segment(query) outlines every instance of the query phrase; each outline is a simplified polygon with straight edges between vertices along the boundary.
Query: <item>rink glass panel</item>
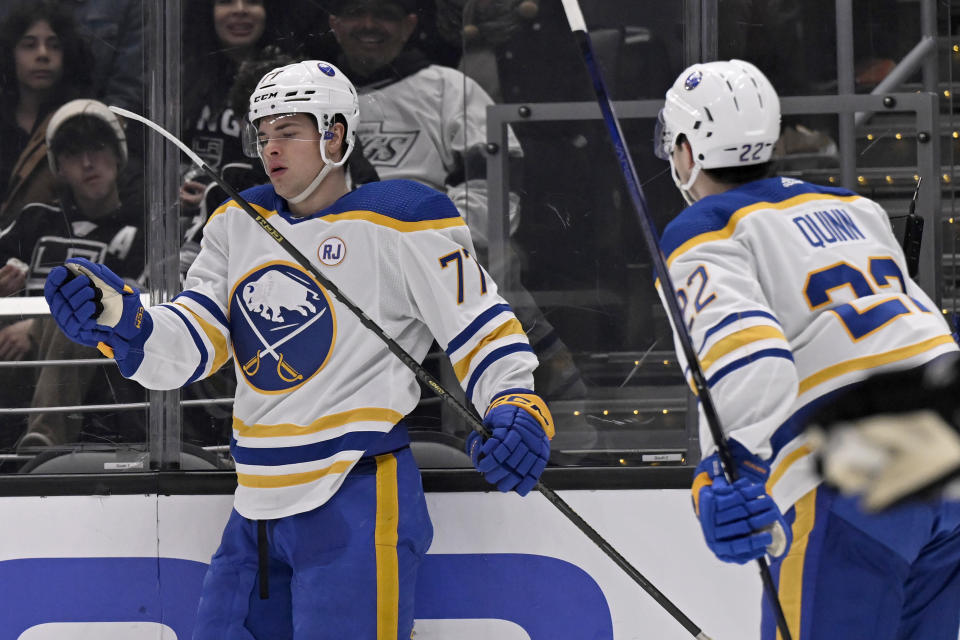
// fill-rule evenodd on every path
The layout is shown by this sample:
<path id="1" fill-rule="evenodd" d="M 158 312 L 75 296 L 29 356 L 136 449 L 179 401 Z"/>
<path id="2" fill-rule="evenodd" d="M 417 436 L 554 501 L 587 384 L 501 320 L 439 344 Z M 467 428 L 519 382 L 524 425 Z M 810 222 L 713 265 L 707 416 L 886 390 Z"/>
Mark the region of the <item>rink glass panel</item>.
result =
<path id="1" fill-rule="evenodd" d="M 489 209 L 479 253 L 531 333 L 543 361 L 538 390 L 547 396 L 558 425 L 555 467 L 688 468 L 697 460 L 695 407 L 676 362 L 669 324 L 652 285 L 655 276 L 621 172 L 559 2 L 423 2 L 414 40 L 434 63 L 458 67 L 493 99 L 483 143 L 463 162 L 466 187 L 486 190 Z M 953 156 L 958 137 L 953 128 L 952 70 L 960 53 L 954 51 L 952 10 L 928 2 L 867 2 L 768 3 L 703 0 L 668 3 L 583 1 L 584 15 L 655 225 L 660 231 L 684 206 L 665 165 L 651 155 L 652 122 L 665 90 L 684 67 L 695 61 L 739 56 L 760 65 L 784 96 L 784 126 L 791 131 L 781 155 L 781 172 L 823 184 L 845 185 L 882 202 L 899 234 L 918 177 L 924 177 L 917 211 L 927 219 L 919 281 L 950 312 L 956 311 L 956 248 Z M 58 445 L 59 456 L 42 448 L 17 453 L 14 445 L 36 407 L 32 377 L 48 365 L 0 364 L 16 390 L 3 409 L 2 473 L 30 471 L 38 454 L 65 461 L 58 471 L 90 472 L 188 468 L 229 468 L 233 362 L 217 375 L 181 391 L 148 392 L 128 383 L 132 391 L 121 396 L 115 369 L 90 355 L 97 387 L 115 396 L 109 404 L 91 401 L 59 408 L 82 424 L 75 440 Z M 197 78 L 201 65 L 187 64 L 204 44 L 195 12 L 202 3 L 154 0 L 142 2 L 144 114 L 185 138 L 195 121 L 185 113 L 199 83 L 227 84 L 222 77 Z M 145 178 L 140 185 L 149 262 L 142 290 L 156 301 L 170 300 L 179 291 L 181 239 L 194 220 L 179 204 L 178 189 L 191 167 L 171 144 L 128 122 L 131 155 L 139 157 Z M 459 448 L 467 427 L 426 389 L 408 424 L 424 468 L 464 468 Z M 267 21 L 279 47 L 302 57 L 335 59 L 337 52 L 322 1 L 298 0 L 266 5 L 285 19 Z M 871 102 L 875 116 L 855 124 L 853 106 L 834 97 L 839 93 L 867 96 L 925 36 L 935 38 L 934 48 L 895 85 Z M 460 393 L 446 358 L 436 349 L 424 363 L 452 392 Z M 44 315 L 44 306 L 6 299 L 2 308 L 7 320 Z M 509 206 L 519 201 L 519 224 L 511 234 Z M 507 128 L 515 135 L 523 155 L 511 154 Z M 919 91 L 936 96 L 931 100 L 906 97 Z M 904 96 L 886 108 L 882 95 Z M 852 43 L 851 51 L 837 50 L 837 42 Z M 870 5 L 869 19 L 857 18 Z"/>

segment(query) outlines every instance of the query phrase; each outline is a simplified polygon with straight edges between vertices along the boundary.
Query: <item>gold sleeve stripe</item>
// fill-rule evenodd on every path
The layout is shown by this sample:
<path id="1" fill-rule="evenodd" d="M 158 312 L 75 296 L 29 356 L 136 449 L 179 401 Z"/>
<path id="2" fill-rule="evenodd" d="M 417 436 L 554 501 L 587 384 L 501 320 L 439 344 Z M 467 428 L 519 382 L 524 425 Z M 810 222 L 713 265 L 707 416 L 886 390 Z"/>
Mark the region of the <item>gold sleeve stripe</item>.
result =
<path id="1" fill-rule="evenodd" d="M 325 416 L 307 425 L 299 425 L 287 423 L 270 425 L 258 424 L 248 425 L 235 417 L 233 423 L 233 428 L 238 437 L 269 437 L 305 435 L 358 422 L 380 422 L 395 424 L 403 418 L 402 414 L 393 410 L 381 408 L 362 408 L 354 410 Z"/>
<path id="2" fill-rule="evenodd" d="M 802 445 L 788 455 L 781 461 L 768 479 L 765 485 L 768 493 L 770 493 L 777 482 L 796 461 L 801 458 L 812 453 L 811 448 L 807 445 Z"/>
<path id="3" fill-rule="evenodd" d="M 398 633 L 399 621 L 399 565 L 397 549 L 398 541 L 399 509 L 397 474 L 397 458 L 391 454 L 376 456 L 377 467 L 376 475 L 375 555 L 376 561 L 377 593 L 377 639 L 395 639 Z"/>
<path id="4" fill-rule="evenodd" d="M 230 208 L 241 208 L 239 204 L 234 200 L 229 200 L 217 208 L 209 217 L 204 226 L 208 225 L 212 219 L 218 215 L 226 212 Z M 266 219 L 278 214 L 276 210 L 269 210 L 259 205 L 250 202 L 251 207 L 258 213 Z"/>
<path id="5" fill-rule="evenodd" d="M 174 302 L 174 304 L 184 309 L 194 318 L 201 328 L 214 348 L 214 356 L 210 371 L 211 374 L 219 370 L 222 366 L 229 358 L 229 351 L 227 345 L 226 339 L 220 331 L 213 325 L 202 318 L 187 306 L 179 302 Z"/>
<path id="6" fill-rule="evenodd" d="M 810 201 L 830 199 L 848 202 L 859 199 L 860 195 L 843 196 L 821 193 L 805 193 L 777 203 L 765 202 L 758 202 L 740 209 L 733 213 L 726 225 L 720 229 L 696 235 L 683 243 L 673 251 L 667 259 L 667 266 L 669 266 L 681 255 L 698 245 L 708 242 L 725 239 L 731 237 L 739 221 L 748 215 L 760 210 L 781 210 L 790 208 Z"/>
<path id="7" fill-rule="evenodd" d="M 853 372 L 872 368 L 906 359 L 945 344 L 952 344 L 954 341 L 951 335 L 942 335 L 921 342 L 882 353 L 849 360 L 828 367 L 800 381 L 798 393 L 802 394 L 827 381 L 842 375 Z"/>
<path id="8" fill-rule="evenodd" d="M 459 381 L 463 382 L 469 372 L 472 361 L 476 354 L 490 343 L 510 335 L 523 334 L 524 332 L 520 323 L 516 318 L 511 318 L 499 326 L 477 343 L 477 345 L 454 365 L 454 371 Z"/>
<path id="9" fill-rule="evenodd" d="M 465 226 L 465 222 L 461 216 L 446 218 L 409 222 L 396 219 L 385 215 L 370 211 L 355 210 L 324 216 L 325 221 L 332 222 L 343 220 L 357 220 L 370 222 L 378 225 L 388 227 L 403 232 L 410 232 L 434 229 L 442 229 L 460 226 Z"/>
<path id="10" fill-rule="evenodd" d="M 767 325 L 760 325 L 741 330 L 726 336 L 711 347 L 707 353 L 700 359 L 701 369 L 705 372 L 719 359 L 729 353 L 754 342 L 769 339 L 780 339 L 786 342 L 786 338 L 782 331 L 775 327 Z"/>
<path id="11" fill-rule="evenodd" d="M 327 467 L 313 471 L 273 476 L 237 473 L 238 482 L 241 486 L 256 488 L 279 488 L 300 485 L 315 481 L 329 474 L 337 474 L 346 472 L 355 462 L 355 460 L 347 460 L 334 463 Z"/>
<path id="12" fill-rule="evenodd" d="M 706 471 L 701 471 L 696 477 L 691 488 L 695 511 L 695 512 L 699 518 L 699 494 L 702 488 L 712 485 L 712 479 Z"/>

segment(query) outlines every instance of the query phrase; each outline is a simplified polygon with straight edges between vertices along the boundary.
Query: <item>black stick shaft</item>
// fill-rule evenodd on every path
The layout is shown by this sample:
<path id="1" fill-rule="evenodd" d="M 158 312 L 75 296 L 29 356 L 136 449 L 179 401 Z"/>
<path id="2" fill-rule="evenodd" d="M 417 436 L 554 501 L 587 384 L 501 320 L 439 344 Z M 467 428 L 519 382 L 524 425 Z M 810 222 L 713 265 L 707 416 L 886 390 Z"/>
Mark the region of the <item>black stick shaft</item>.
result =
<path id="1" fill-rule="evenodd" d="M 596 62 L 591 41 L 577 0 L 561 0 L 573 33 L 589 73 L 608 133 L 611 138 L 641 229 L 647 249 L 662 287 L 665 304 L 687 361 L 699 400 L 725 472 L 732 482 L 738 477 L 735 461 L 723 431 L 719 417 L 680 308 L 649 209 L 601 72 Z M 764 588 L 772 606 L 783 640 L 792 640 L 767 561 L 762 557 L 757 559 Z"/>
<path id="2" fill-rule="evenodd" d="M 379 337 L 391 352 L 395 355 L 425 384 L 439 397 L 451 407 L 475 430 L 486 438 L 490 435 L 476 412 L 465 406 L 442 386 L 439 381 L 426 370 L 357 306 L 342 293 L 338 287 L 327 278 L 263 216 L 256 211 L 239 193 L 174 136 L 155 123 L 139 115 L 117 107 L 110 107 L 113 111 L 141 122 L 161 134 L 176 145 L 213 180 L 267 233 L 292 257 L 312 275 L 359 319 L 361 323 Z M 700 629 L 657 589 L 608 542 L 551 489 L 539 482 L 534 487 L 609 557 L 632 579 L 652 597 L 686 629 L 699 640 L 710 640 Z"/>

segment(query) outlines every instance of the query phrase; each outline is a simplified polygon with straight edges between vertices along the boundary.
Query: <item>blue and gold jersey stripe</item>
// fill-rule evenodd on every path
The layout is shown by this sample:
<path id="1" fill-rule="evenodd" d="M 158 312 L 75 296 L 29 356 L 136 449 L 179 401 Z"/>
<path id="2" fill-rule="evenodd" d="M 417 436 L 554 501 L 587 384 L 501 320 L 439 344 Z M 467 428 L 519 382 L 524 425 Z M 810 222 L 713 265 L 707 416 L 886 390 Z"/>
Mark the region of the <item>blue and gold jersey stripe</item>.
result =
<path id="1" fill-rule="evenodd" d="M 209 357 L 208 351 L 199 334 L 190 321 L 183 313 L 172 304 L 164 304 L 160 306 L 173 312 L 183 323 L 186 326 L 200 357 L 200 361 L 197 367 L 184 386 L 191 384 L 202 377 L 206 369 L 206 365 Z"/>
<path id="2" fill-rule="evenodd" d="M 485 310 L 480 314 L 464 329 L 450 341 L 445 350 L 446 354 L 450 356 L 468 342 L 485 325 L 491 320 L 502 313 L 511 312 L 511 307 L 507 304 L 506 303 L 495 304 Z"/>
<path id="3" fill-rule="evenodd" d="M 363 211 L 357 210 L 325 215 L 320 219 L 331 223 L 346 220 L 363 221 L 390 228 L 402 232 L 411 232 L 444 229 L 467 225 L 461 216 L 445 218 L 413 221 L 405 221 L 372 211 Z"/>
<path id="4" fill-rule="evenodd" d="M 821 384 L 840 376 L 857 371 L 861 371 L 907 359 L 944 345 L 949 345 L 955 343 L 953 337 L 949 335 L 940 335 L 920 342 L 895 349 L 885 352 L 844 361 L 825 368 L 801 380 L 799 384 L 799 393 L 802 394 Z"/>
<path id="5" fill-rule="evenodd" d="M 477 343 L 465 356 L 453 365 L 454 371 L 459 381 L 463 381 L 469 371 L 474 358 L 481 350 L 497 340 L 513 335 L 521 335 L 525 333 L 519 321 L 515 318 L 511 318 L 497 327 Z"/>
<path id="6" fill-rule="evenodd" d="M 528 352 L 532 354 L 533 350 L 527 342 L 521 342 L 507 345 L 496 349 L 487 354 L 474 370 L 470 377 L 465 391 L 467 400 L 472 402 L 474 389 L 485 371 L 497 361 L 512 354 L 522 352 Z"/>
<path id="7" fill-rule="evenodd" d="M 306 435 L 359 422 L 374 422 L 395 424 L 402 419 L 403 415 L 395 410 L 371 407 L 358 409 L 324 416 L 307 425 L 300 425 L 287 423 L 281 424 L 256 424 L 248 425 L 238 418 L 234 416 L 233 429 L 237 437 L 258 438 L 263 438 Z"/>
<path id="8" fill-rule="evenodd" d="M 190 290 L 185 290 L 173 298 L 172 302 L 177 302 L 181 297 L 195 301 L 223 326 L 224 330 L 229 330 L 229 322 L 223 310 L 210 298 L 196 291 Z"/>
<path id="9" fill-rule="evenodd" d="M 278 475 L 265 475 L 237 472 L 238 484 L 246 487 L 257 488 L 279 488 L 307 484 L 333 474 L 342 474 L 349 470 L 356 460 L 342 460 L 317 470 L 297 473 Z"/>
<path id="10" fill-rule="evenodd" d="M 720 359 L 727 354 L 756 342 L 773 339 L 781 340 L 787 342 L 786 336 L 776 327 L 768 325 L 759 325 L 737 331 L 724 337 L 714 344 L 700 360 L 702 369 L 706 372 Z"/>
<path id="11" fill-rule="evenodd" d="M 711 336 L 726 327 L 735 322 L 746 320 L 750 318 L 765 318 L 773 321 L 778 326 L 780 326 L 778 319 L 769 312 L 761 310 L 751 310 L 749 311 L 735 312 L 728 315 L 707 330 L 706 331 L 698 351 L 700 353 Z"/>
<path id="12" fill-rule="evenodd" d="M 188 312 L 196 322 L 207 337 L 214 350 L 214 356 L 210 371 L 211 374 L 219 369 L 230 358 L 230 353 L 227 345 L 227 341 L 223 334 L 213 325 L 205 320 L 186 305 L 175 301 L 174 304 Z"/>

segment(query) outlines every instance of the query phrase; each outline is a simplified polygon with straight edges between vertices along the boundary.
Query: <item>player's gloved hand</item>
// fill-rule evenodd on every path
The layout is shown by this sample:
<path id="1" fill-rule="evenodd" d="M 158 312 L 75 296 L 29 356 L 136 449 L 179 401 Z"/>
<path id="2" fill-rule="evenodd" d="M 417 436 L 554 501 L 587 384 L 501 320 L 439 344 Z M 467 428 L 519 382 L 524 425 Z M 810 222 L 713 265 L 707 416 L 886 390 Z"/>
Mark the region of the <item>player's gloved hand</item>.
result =
<path id="1" fill-rule="evenodd" d="M 514 490 L 522 496 L 527 494 L 537 482 L 548 461 L 550 453 L 550 440 L 554 434 L 553 419 L 543 400 L 535 394 L 522 392 L 514 393 L 507 392 L 496 397 L 486 412 L 484 424 L 491 434 L 485 442 L 479 432 L 473 432 L 467 437 L 466 450 L 478 471 L 484 474 L 485 479 L 503 492 Z"/>
<path id="2" fill-rule="evenodd" d="M 103 309 L 98 290 L 94 288 L 89 278 L 84 275 L 78 275 L 62 266 L 57 266 L 51 270 L 45 282 L 44 295 L 50 309 L 52 317 L 66 336 L 73 341 L 91 347 L 97 346 L 97 341 L 90 337 L 88 332 L 96 326 L 96 318 Z"/>
<path id="3" fill-rule="evenodd" d="M 115 359 L 124 375 L 132 375 L 142 360 L 144 343 L 152 330 L 152 319 L 141 304 L 139 291 L 127 284 L 107 267 L 81 258 L 70 258 L 64 266 L 54 268 L 48 276 L 45 286 L 45 296 L 57 321 L 68 337 L 80 343 L 95 346 L 105 355 Z M 54 311 L 55 304 L 61 312 Z"/>
<path id="4" fill-rule="evenodd" d="M 863 508 L 873 511 L 885 509 L 904 500 L 939 496 L 944 488 L 960 475 L 960 356 L 950 354 L 921 367 L 875 375 L 836 398 L 813 415 L 808 426 L 808 435 L 817 455 L 819 467 L 826 483 L 847 494 L 861 495 Z"/>
<path id="5" fill-rule="evenodd" d="M 708 546 L 719 559 L 731 563 L 743 564 L 767 554 L 775 558 L 781 557 L 788 551 L 792 536 L 791 531 L 774 501 L 766 491 L 765 483 L 769 475 L 769 466 L 732 438 L 729 442 L 740 477 L 732 484 L 727 482 L 717 453 L 706 458 L 697 466 L 693 488 L 693 502 Z"/>

